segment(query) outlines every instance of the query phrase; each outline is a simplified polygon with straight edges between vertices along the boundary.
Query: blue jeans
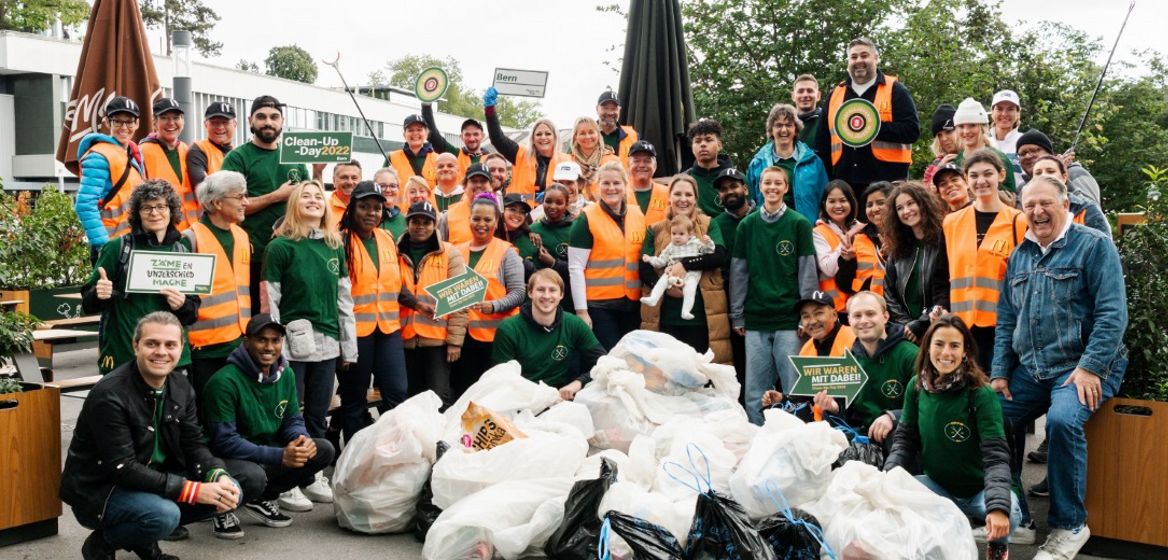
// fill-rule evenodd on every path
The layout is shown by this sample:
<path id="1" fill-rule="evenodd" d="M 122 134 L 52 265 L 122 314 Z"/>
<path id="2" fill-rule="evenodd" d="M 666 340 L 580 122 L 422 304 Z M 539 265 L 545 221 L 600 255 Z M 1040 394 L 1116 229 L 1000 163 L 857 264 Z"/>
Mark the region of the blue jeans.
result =
<path id="1" fill-rule="evenodd" d="M 224 459 L 227 470 L 235 475 L 243 494 L 240 504 L 274 500 L 281 494 L 294 488 L 310 485 L 314 482 L 316 473 L 321 472 L 331 464 L 336 455 L 333 445 L 327 439 L 313 438 L 318 453 L 301 467 L 287 467 L 283 465 L 264 465 L 240 459 Z"/>
<path id="2" fill-rule="evenodd" d="M 104 515 L 99 519 L 75 512 L 78 522 L 86 528 L 103 531 L 105 541 L 114 549 L 127 549 L 152 544 L 169 535 L 179 526 L 211 517 L 215 514 L 215 508 L 210 506 L 180 504 L 156 494 L 115 487 L 107 502 Z"/>
<path id="3" fill-rule="evenodd" d="M 747 330 L 745 337 L 745 346 L 746 362 L 745 406 L 750 422 L 761 426 L 763 422 L 762 405 L 762 396 L 768 390 L 776 389 L 776 381 L 781 380 L 783 392 L 788 392 L 797 380 L 797 374 L 788 357 L 799 353 L 802 344 L 796 331 L 755 331 Z"/>
<path id="4" fill-rule="evenodd" d="M 306 362 L 290 361 L 289 364 L 296 376 L 297 389 L 299 397 L 303 404 L 303 414 L 307 431 L 312 438 L 324 438 L 326 430 L 326 418 L 330 401 L 334 390 L 334 382 L 336 375 L 336 363 L 338 358 L 316 362 Z"/>
<path id="5" fill-rule="evenodd" d="M 1037 379 L 1022 366 L 1012 372 L 1009 383 L 1012 400 L 1001 399 L 1003 414 L 1019 428 L 1046 414 L 1046 433 L 1048 444 L 1047 474 L 1050 493 L 1050 507 L 1047 525 L 1053 529 L 1075 529 L 1086 523 L 1087 513 L 1084 505 L 1087 477 L 1087 443 L 1084 426 L 1093 412 L 1079 402 L 1076 388 L 1073 384 L 1063 387 L 1073 370 L 1046 380 Z M 1126 365 L 1124 360 L 1102 382 L 1102 402 L 1114 395 L 1120 386 Z M 1030 522 L 1029 509 L 1024 505 L 1023 522 Z M 1019 481 L 1021 465 L 1019 460 L 1015 466 L 1015 479 Z"/>
<path id="6" fill-rule="evenodd" d="M 979 521 L 984 521 L 988 513 L 985 506 L 984 490 L 969 498 L 964 499 L 953 496 L 926 475 L 917 475 L 916 479 L 936 494 L 952 501 L 966 516 Z M 1018 497 L 1015 492 L 1011 491 L 1011 510 L 1009 514 L 1010 530 L 1007 536 L 993 542 L 1008 543 L 1010 534 L 1019 526 L 1022 518 L 1021 508 Z"/>
<path id="7" fill-rule="evenodd" d="M 376 328 L 373 333 L 357 339 L 358 361 L 347 370 L 338 372 L 341 406 L 338 414 L 346 442 L 350 441 L 357 431 L 366 426 L 367 393 L 371 380 L 380 393 L 382 401 L 379 411 L 384 412 L 395 407 L 407 398 L 408 385 L 402 338 L 400 330 L 389 335 Z"/>

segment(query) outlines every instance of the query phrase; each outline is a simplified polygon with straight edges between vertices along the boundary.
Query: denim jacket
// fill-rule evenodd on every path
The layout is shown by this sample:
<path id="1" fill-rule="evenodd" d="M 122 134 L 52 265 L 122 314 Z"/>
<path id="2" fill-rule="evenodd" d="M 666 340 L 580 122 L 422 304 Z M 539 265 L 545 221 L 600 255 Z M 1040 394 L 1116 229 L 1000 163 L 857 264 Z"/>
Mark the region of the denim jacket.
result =
<path id="1" fill-rule="evenodd" d="M 1079 366 L 1103 379 L 1111 375 L 1121 375 L 1126 351 L 1123 341 L 1128 319 L 1123 271 L 1118 253 L 1112 241 L 1099 231 L 1073 223 L 1064 237 L 1053 242 L 1045 256 L 1037 243 L 1027 238 L 1010 256 L 998 304 L 992 378 L 1008 378 L 1015 367 L 1020 366 L 1038 379 L 1053 379 Z"/>

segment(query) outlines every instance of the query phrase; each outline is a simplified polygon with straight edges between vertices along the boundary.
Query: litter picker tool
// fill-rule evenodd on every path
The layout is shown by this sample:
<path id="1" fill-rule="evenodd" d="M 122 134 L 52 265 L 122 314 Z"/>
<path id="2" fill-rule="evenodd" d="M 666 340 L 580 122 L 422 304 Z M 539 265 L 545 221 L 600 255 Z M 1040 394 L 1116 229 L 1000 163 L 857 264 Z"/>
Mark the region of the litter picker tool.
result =
<path id="1" fill-rule="evenodd" d="M 339 68 L 340 54 L 338 50 L 336 59 L 330 62 L 322 59 L 323 63 L 334 68 L 341 80 L 344 88 L 349 94 L 354 104 L 370 135 L 378 147 L 379 152 L 383 155 L 387 157 L 388 152 L 381 145 L 377 135 L 372 128 L 352 90 L 348 85 L 346 80 Z"/>
<path id="2" fill-rule="evenodd" d="M 1131 13 L 1134 9 L 1135 1 L 1132 0 L 1129 6 L 1123 22 L 1107 60 L 1102 70 L 1084 114 L 1079 123 L 1072 143 L 1067 152 L 1073 152 L 1078 143 L 1094 103 L 1114 54 L 1117 48 Z"/>

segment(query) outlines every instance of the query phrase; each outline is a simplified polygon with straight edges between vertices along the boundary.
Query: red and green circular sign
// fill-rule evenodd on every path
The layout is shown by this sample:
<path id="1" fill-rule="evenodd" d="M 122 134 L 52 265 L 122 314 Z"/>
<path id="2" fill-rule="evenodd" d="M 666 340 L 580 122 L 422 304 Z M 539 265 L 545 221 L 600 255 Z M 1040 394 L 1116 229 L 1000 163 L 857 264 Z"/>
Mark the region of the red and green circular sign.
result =
<path id="1" fill-rule="evenodd" d="M 415 93 L 418 99 L 424 103 L 429 103 L 440 99 L 447 89 L 449 82 L 446 72 L 440 68 L 436 67 L 432 67 L 426 69 L 421 72 L 416 81 L 415 88 Z"/>
<path id="2" fill-rule="evenodd" d="M 880 129 L 880 118 L 878 109 L 870 102 L 861 98 L 854 98 L 843 103 L 837 112 L 835 118 L 834 127 L 838 136 L 843 144 L 855 148 L 866 146 L 874 140 Z"/>

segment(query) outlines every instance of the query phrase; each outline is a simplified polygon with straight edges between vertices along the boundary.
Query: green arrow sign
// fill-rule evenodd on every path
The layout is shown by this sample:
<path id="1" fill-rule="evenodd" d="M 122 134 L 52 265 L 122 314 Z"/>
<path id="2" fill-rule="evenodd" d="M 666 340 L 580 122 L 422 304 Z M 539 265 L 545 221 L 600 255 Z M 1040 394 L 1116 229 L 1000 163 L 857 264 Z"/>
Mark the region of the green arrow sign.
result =
<path id="1" fill-rule="evenodd" d="M 824 390 L 831 396 L 845 399 L 845 407 L 849 406 L 859 393 L 868 380 L 868 375 L 859 364 L 850 350 L 845 350 L 845 357 L 789 356 L 789 359 L 799 375 L 790 395 L 813 396 Z"/>
<path id="2" fill-rule="evenodd" d="M 488 286 L 486 279 L 469 267 L 465 274 L 423 287 L 425 291 L 436 300 L 435 318 L 440 318 L 451 313 L 467 308 L 484 300 Z"/>

